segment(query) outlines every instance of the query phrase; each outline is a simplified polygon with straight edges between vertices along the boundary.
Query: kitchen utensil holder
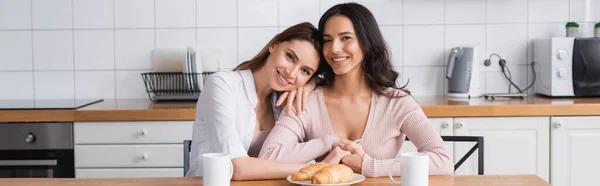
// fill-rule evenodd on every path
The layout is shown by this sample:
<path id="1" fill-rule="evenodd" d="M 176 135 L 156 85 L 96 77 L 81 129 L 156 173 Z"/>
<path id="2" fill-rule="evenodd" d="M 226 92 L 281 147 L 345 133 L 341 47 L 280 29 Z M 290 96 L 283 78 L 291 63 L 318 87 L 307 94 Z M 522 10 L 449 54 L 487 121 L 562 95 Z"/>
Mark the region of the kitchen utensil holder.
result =
<path id="1" fill-rule="evenodd" d="M 215 72 L 192 73 L 170 72 L 150 72 L 141 74 L 150 100 L 153 101 L 193 101 L 197 100 L 200 94 L 202 87 L 200 86 L 203 84 L 198 82 L 198 78 L 202 77 L 202 82 L 206 82 L 209 76 Z"/>

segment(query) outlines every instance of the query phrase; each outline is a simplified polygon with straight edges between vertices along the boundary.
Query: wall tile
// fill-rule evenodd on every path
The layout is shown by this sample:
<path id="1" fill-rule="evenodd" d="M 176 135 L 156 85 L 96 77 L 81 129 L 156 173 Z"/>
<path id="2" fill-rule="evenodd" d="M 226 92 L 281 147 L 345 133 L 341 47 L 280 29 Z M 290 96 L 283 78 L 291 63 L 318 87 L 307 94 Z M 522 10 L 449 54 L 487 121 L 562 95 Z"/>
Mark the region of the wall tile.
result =
<path id="1" fill-rule="evenodd" d="M 395 66 L 402 66 L 403 62 L 403 57 L 402 59 L 403 53 L 403 27 L 401 26 L 380 26 L 380 29 L 387 45 L 391 56 L 392 64 Z"/>
<path id="2" fill-rule="evenodd" d="M 147 99 L 148 97 L 143 80 L 141 74 L 148 71 L 116 71 L 116 99 Z"/>
<path id="3" fill-rule="evenodd" d="M 156 28 L 192 28 L 196 26 L 196 13 L 196 9 L 195 0 L 155 0 L 156 6 Z"/>
<path id="4" fill-rule="evenodd" d="M 32 35 L 31 31 L 0 31 L 0 50 L 0 71 L 9 70 L 33 70 L 32 47 Z"/>
<path id="5" fill-rule="evenodd" d="M 238 1 L 238 26 L 244 27 L 255 26 L 278 26 L 278 0 L 244 0 L 242 1 Z"/>
<path id="6" fill-rule="evenodd" d="M 447 61 L 448 55 L 451 49 L 455 47 L 468 47 L 477 46 L 479 54 L 479 60 L 483 63 L 484 56 L 483 53 L 486 49 L 485 36 L 486 30 L 484 25 L 447 25 L 445 28 L 445 55 L 444 61 Z"/>
<path id="7" fill-rule="evenodd" d="M 379 25 L 395 25 L 402 24 L 403 18 L 403 1 L 391 0 L 366 0 L 361 3 L 370 10 L 374 15 Z"/>
<path id="8" fill-rule="evenodd" d="M 445 3 L 445 23 L 450 24 L 464 24 L 481 23 L 485 23 L 485 18 L 486 12 L 485 5 L 485 1 L 481 0 L 453 0 Z"/>
<path id="9" fill-rule="evenodd" d="M 554 22 L 559 22 L 565 24 L 569 19 L 569 0 L 529 0 L 529 22 L 541 23 Z"/>
<path id="10" fill-rule="evenodd" d="M 151 69 L 151 52 L 155 47 L 155 31 L 152 29 L 144 29 L 142 30 L 116 30 L 115 35 L 116 43 L 115 48 L 116 46 L 116 69 Z"/>
<path id="11" fill-rule="evenodd" d="M 57 31 L 34 31 L 33 34 L 34 70 L 71 70 L 74 68 L 73 53 L 73 32 L 70 30 L 59 30 Z"/>
<path id="12" fill-rule="evenodd" d="M 445 65 L 444 58 L 444 26 L 439 26 L 405 26 L 404 29 L 404 49 L 404 57 L 403 64 L 406 66 L 441 66 Z"/>
<path id="13" fill-rule="evenodd" d="M 114 28 L 114 0 L 73 0 L 74 22 L 74 28 Z"/>
<path id="14" fill-rule="evenodd" d="M 185 48 L 189 46 L 194 48 L 196 44 L 196 29 L 189 29 L 156 29 L 156 48 Z"/>
<path id="15" fill-rule="evenodd" d="M 196 0 L 197 23 L 197 27 L 226 27 L 237 26 L 237 0 L 222 0 L 214 1 L 200 0 Z"/>
<path id="16" fill-rule="evenodd" d="M 505 58 L 508 64 L 528 64 L 527 57 L 527 24 L 505 24 L 501 25 L 487 25 L 487 52 L 484 54 L 487 59 L 491 53 L 496 53 L 500 55 Z M 482 67 L 493 70 L 498 71 L 500 70 L 497 57 L 491 57 L 492 64 L 488 67 Z"/>
<path id="17" fill-rule="evenodd" d="M 73 21 L 72 16 L 73 12 L 72 5 L 72 0 L 51 0 L 53 1 L 45 0 L 32 0 L 33 20 L 33 29 L 68 29 L 73 28 Z"/>
<path id="18" fill-rule="evenodd" d="M 3 91 L 0 91 L 0 100 L 30 99 L 28 100 L 34 99 L 34 92 L 33 87 L 34 89 L 33 78 L 33 72 L 0 72 L 0 86 Z"/>
<path id="19" fill-rule="evenodd" d="M 410 90 L 412 95 L 421 95 L 425 96 L 436 95 L 445 95 L 445 90 L 444 86 L 445 78 L 445 67 L 404 67 L 404 78 L 403 82 L 406 84 L 408 82 L 406 89 Z"/>
<path id="20" fill-rule="evenodd" d="M 75 69 L 80 70 L 80 69 L 91 70 L 100 70 L 115 69 L 115 54 L 114 39 L 115 39 L 113 30 L 75 30 L 74 35 L 75 40 L 75 44 L 74 53 Z"/>
<path id="21" fill-rule="evenodd" d="M 444 0 L 404 0 L 404 17 L 403 15 L 404 20 L 403 23 L 408 25 L 417 24 L 444 24 Z"/>
<path id="22" fill-rule="evenodd" d="M 75 71 L 75 93 L 76 99 L 113 99 L 116 97 L 115 84 L 115 71 Z"/>
<path id="23" fill-rule="evenodd" d="M 528 1 L 524 0 L 487 0 L 486 5 L 486 13 L 487 23 L 527 23 L 528 19 Z"/>
<path id="24" fill-rule="evenodd" d="M 35 100 L 50 99 L 74 99 L 75 90 L 74 79 L 74 71 L 59 71 L 57 72 L 34 72 L 35 88 Z"/>
<path id="25" fill-rule="evenodd" d="M 599 22 L 600 20 L 600 12 L 597 11 L 600 9 L 600 1 L 594 0 L 572 0 L 572 4 L 570 12 L 571 10 L 573 20 L 579 22 Z"/>
<path id="26" fill-rule="evenodd" d="M 31 1 L 17 0 L 0 0 L 0 29 L 31 29 L 32 22 L 31 11 Z"/>
<path id="27" fill-rule="evenodd" d="M 324 12 L 325 12 L 330 8 L 337 4 L 349 2 L 361 3 L 361 0 L 321 0 L 320 11 L 321 16 Z"/>
<path id="28" fill-rule="evenodd" d="M 487 93 L 508 93 L 509 82 L 506 78 L 502 72 L 486 72 L 486 89 L 485 89 Z M 510 72 L 512 81 L 521 89 L 525 89 L 528 84 L 527 79 L 527 66 L 522 65 L 516 66 L 518 65 L 508 65 Z M 513 86 L 511 89 L 511 93 L 518 93 L 517 89 Z M 508 70 L 507 75 L 508 77 Z"/>
<path id="29" fill-rule="evenodd" d="M 155 5 L 154 0 L 115 0 L 114 2 L 115 14 L 115 28 L 153 28 L 155 25 Z"/>
<path id="30" fill-rule="evenodd" d="M 215 28 L 213 29 L 197 29 L 197 52 L 202 56 L 203 69 L 207 71 L 216 71 L 220 69 L 228 68 L 232 68 L 238 65 L 238 32 L 237 28 Z"/>
<path id="31" fill-rule="evenodd" d="M 240 28 L 238 34 L 238 62 L 240 63 L 250 59 L 260 51 L 268 42 L 271 39 L 278 33 L 278 28 Z"/>
<path id="32" fill-rule="evenodd" d="M 319 0 L 304 0 L 300 1 L 294 0 L 279 0 L 279 26 L 291 26 L 297 24 L 301 22 L 310 22 L 316 27 L 318 27 L 318 22 L 320 18 L 319 7 Z"/>

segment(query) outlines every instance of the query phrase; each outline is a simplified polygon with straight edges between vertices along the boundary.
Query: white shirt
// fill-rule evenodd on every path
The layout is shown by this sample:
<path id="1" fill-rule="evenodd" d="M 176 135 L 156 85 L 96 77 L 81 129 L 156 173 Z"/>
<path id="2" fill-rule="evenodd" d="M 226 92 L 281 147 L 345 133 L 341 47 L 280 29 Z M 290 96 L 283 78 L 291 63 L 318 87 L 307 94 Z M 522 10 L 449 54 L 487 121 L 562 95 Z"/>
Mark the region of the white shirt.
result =
<path id="1" fill-rule="evenodd" d="M 202 154 L 207 153 L 229 153 L 231 159 L 247 156 L 256 128 L 256 114 L 254 110 L 258 100 L 252 72 L 249 70 L 218 72 L 210 76 L 204 86 L 197 103 L 196 112 L 196 116 L 193 128 L 191 153 L 190 158 L 189 169 L 186 176 L 203 176 Z M 274 108 L 273 111 L 277 117 L 281 108 Z M 276 100 L 276 94 L 272 94 L 272 100 Z"/>

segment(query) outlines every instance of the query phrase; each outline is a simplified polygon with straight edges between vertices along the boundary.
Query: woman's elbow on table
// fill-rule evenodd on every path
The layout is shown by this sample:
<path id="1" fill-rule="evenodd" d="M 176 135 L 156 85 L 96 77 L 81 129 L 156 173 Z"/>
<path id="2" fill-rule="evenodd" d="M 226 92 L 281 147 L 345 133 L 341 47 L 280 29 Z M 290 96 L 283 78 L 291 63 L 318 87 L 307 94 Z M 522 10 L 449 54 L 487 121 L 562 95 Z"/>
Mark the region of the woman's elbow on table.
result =
<path id="1" fill-rule="evenodd" d="M 247 174 L 244 174 L 248 171 L 245 165 L 247 165 L 247 160 L 248 162 L 249 157 L 241 157 L 233 159 L 232 158 L 233 169 L 233 173 L 232 180 L 237 181 L 248 180 L 250 179 Z"/>

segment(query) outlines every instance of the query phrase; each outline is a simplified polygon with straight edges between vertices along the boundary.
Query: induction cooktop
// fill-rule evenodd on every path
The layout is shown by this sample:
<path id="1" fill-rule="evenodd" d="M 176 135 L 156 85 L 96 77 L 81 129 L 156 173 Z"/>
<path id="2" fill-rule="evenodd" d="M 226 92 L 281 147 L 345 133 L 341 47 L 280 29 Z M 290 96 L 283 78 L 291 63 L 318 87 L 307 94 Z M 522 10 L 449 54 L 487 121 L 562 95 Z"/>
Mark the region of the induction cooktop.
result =
<path id="1" fill-rule="evenodd" d="M 48 99 L 46 100 L 0 100 L 0 110 L 40 110 L 61 109 L 77 109 L 96 103 L 103 101 L 103 99 Z"/>

